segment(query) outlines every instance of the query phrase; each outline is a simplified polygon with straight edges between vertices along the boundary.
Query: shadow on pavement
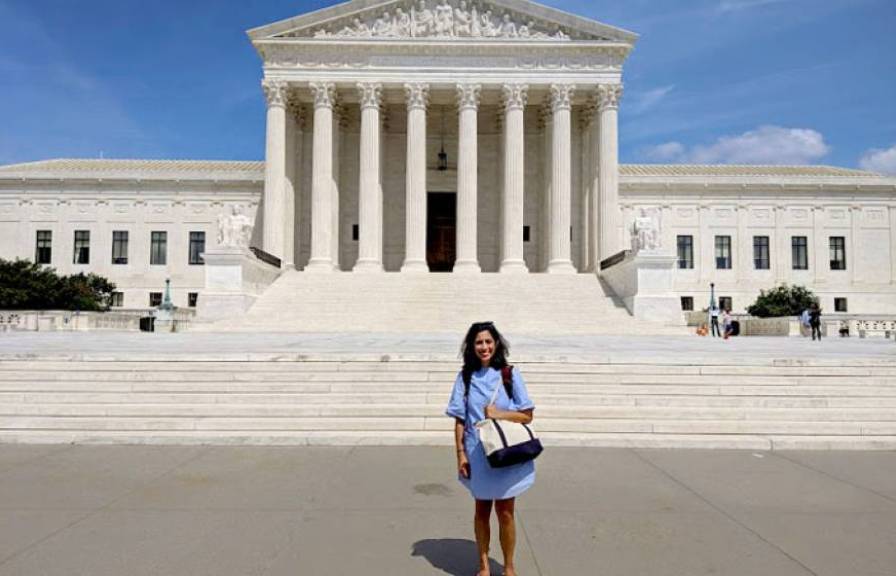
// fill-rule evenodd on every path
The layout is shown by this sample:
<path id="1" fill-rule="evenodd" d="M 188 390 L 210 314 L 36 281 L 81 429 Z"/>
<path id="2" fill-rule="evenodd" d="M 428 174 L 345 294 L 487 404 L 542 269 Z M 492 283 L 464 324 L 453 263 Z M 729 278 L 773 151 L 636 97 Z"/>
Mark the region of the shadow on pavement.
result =
<path id="1" fill-rule="evenodd" d="M 412 556 L 422 556 L 428 560 L 432 566 L 454 576 L 470 576 L 475 574 L 477 565 L 477 548 L 474 541 L 462 539 L 428 539 L 418 541 L 413 544 Z M 494 560 L 490 560 L 490 571 L 495 575 L 503 573 L 502 567 Z"/>

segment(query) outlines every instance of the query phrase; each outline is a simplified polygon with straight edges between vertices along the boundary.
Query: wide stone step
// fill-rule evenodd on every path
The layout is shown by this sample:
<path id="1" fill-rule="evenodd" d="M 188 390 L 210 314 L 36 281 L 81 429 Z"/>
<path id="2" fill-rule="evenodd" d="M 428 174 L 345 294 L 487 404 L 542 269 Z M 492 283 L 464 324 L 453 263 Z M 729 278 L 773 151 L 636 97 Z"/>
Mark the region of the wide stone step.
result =
<path id="1" fill-rule="evenodd" d="M 252 417 L 257 418 L 304 417 L 444 417 L 444 406 L 429 404 L 268 404 L 220 403 L 160 404 L 131 402 L 114 404 L 104 403 L 39 403 L 0 403 L 0 416 L 159 417 Z M 607 420 L 612 419 L 683 420 L 719 420 L 821 422 L 896 422 L 896 411 L 886 408 L 756 408 L 708 408 L 680 407 L 670 408 L 635 406 L 611 407 L 604 406 L 542 405 L 537 409 L 538 423 L 543 419 Z"/>

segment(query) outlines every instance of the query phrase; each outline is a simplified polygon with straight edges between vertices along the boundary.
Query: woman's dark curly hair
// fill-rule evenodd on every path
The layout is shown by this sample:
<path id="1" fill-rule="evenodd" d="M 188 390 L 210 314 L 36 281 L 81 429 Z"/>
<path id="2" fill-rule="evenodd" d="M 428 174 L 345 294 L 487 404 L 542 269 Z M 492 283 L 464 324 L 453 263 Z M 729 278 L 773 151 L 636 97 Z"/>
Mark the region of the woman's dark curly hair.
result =
<path id="1" fill-rule="evenodd" d="M 461 349 L 463 360 L 462 376 L 467 391 L 470 385 L 472 374 L 481 368 L 481 362 L 475 351 L 475 344 L 478 334 L 483 331 L 488 331 L 495 342 L 495 350 L 489 366 L 499 371 L 508 365 L 507 358 L 510 353 L 509 344 L 496 328 L 493 322 L 478 322 L 471 325 L 464 339 Z"/>

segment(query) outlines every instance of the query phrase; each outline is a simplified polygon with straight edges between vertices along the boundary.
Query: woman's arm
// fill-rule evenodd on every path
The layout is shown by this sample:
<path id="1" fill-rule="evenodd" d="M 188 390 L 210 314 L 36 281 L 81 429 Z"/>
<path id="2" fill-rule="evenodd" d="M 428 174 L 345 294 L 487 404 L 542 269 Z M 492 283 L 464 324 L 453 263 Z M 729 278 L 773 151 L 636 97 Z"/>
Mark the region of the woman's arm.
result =
<path id="1" fill-rule="evenodd" d="M 455 418 L 455 440 L 458 469 L 459 474 L 465 478 L 470 478 L 470 467 L 464 446 L 464 439 L 465 421 L 459 418 Z"/>
<path id="2" fill-rule="evenodd" d="M 494 404 L 486 407 L 485 416 L 490 419 L 510 421 L 512 422 L 524 424 L 530 424 L 534 418 L 534 409 L 530 409 L 519 411 L 507 411 L 499 410 Z"/>

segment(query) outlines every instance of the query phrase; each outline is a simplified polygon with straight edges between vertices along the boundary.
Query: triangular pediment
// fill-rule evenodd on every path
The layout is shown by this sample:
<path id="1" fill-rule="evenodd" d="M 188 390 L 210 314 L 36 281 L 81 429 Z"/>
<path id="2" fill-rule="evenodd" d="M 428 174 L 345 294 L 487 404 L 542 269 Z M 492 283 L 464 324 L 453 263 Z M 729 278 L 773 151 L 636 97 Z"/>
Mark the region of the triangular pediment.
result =
<path id="1" fill-rule="evenodd" d="M 525 0 L 353 0 L 341 4 L 250 30 L 248 34 L 253 41 L 299 39 L 393 41 L 397 40 L 484 41 L 540 41 L 551 42 L 600 41 L 633 44 L 638 39 L 636 34 Z"/>

